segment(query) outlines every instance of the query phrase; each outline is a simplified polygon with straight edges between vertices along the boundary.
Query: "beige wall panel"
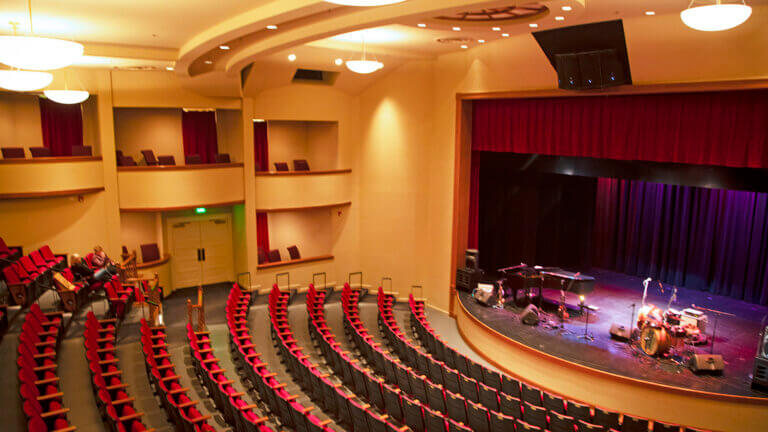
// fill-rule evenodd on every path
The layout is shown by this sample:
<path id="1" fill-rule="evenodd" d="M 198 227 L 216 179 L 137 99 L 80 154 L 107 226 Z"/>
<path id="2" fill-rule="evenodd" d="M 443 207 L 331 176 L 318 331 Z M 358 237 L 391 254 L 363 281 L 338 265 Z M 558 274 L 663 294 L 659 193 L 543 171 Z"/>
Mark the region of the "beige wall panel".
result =
<path id="1" fill-rule="evenodd" d="M 352 172 L 333 174 L 256 176 L 256 209 L 281 209 L 320 206 L 345 203 L 353 200 L 353 185 Z"/>
<path id="2" fill-rule="evenodd" d="M 242 125 L 242 114 L 240 110 L 222 110 L 220 109 L 216 111 L 217 125 L 217 144 L 219 153 L 229 153 L 232 162 L 243 162 L 243 148 Z"/>
<path id="3" fill-rule="evenodd" d="M 38 97 L 26 94 L 10 93 L 0 94 L 0 132 L 0 147 L 22 147 L 26 148 L 43 146 L 40 112 Z M 26 157 L 30 158 L 31 154 L 26 150 Z"/>
<path id="4" fill-rule="evenodd" d="M 144 262 L 141 252 L 140 245 L 144 244 L 157 243 L 162 256 L 161 240 L 158 237 L 158 220 L 157 213 L 124 213 L 121 213 L 121 245 L 125 245 L 130 253 L 134 251 L 137 253 L 137 259 L 139 263 Z"/>
<path id="5" fill-rule="evenodd" d="M 0 164 L 0 193 L 22 193 L 51 192 L 99 188 L 104 188 L 102 160 L 92 160 L 90 161 L 40 163 Z"/>
<path id="6" fill-rule="evenodd" d="M 302 121 L 268 121 L 269 170 L 274 172 L 274 162 L 284 162 L 288 163 L 289 169 L 293 170 L 293 165 L 292 161 L 295 159 L 308 159 L 307 127 L 307 123 Z"/>
<path id="7" fill-rule="evenodd" d="M 215 98 L 202 95 L 184 87 L 174 72 L 164 71 L 131 71 L 117 70 L 112 72 L 114 107 L 156 107 L 217 108 L 240 109 L 240 98 Z"/>
<path id="8" fill-rule="evenodd" d="M 268 215 L 269 221 L 270 249 L 279 249 L 283 260 L 289 260 L 287 247 L 293 245 L 297 246 L 302 257 L 305 258 L 331 254 L 332 250 L 332 209 L 325 208 L 312 210 L 302 211 L 275 212 Z"/>
<path id="9" fill-rule="evenodd" d="M 338 165 L 338 125 L 334 122 L 307 122 L 307 159 L 312 170 L 327 170 L 339 168 L 345 168 Z"/>
<path id="10" fill-rule="evenodd" d="M 132 156 L 136 162 L 143 166 L 144 162 L 141 150 L 153 150 L 156 157 L 160 155 L 173 155 L 177 165 L 184 165 L 184 158 L 182 128 L 182 110 L 177 108 L 164 109 L 160 108 L 118 108 L 114 110 L 115 134 L 116 149 L 123 151 L 126 156 Z"/>
<path id="11" fill-rule="evenodd" d="M 228 167 L 223 168 L 192 170 L 144 171 L 118 171 L 118 180 L 121 209 L 139 209 L 152 208 L 163 209 L 181 207 L 193 207 L 235 202 L 244 200 L 243 182 L 243 167 Z"/>

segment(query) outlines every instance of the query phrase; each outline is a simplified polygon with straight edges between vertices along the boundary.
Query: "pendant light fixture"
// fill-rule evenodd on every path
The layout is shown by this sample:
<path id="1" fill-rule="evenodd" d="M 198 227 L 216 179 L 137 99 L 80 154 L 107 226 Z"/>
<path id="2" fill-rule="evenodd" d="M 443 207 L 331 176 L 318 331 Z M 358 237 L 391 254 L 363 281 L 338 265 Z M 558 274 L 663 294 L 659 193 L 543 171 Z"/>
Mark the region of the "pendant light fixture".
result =
<path id="1" fill-rule="evenodd" d="M 43 93 L 48 99 L 61 104 L 77 104 L 87 100 L 89 96 L 89 92 L 85 90 L 75 90 L 69 89 L 68 82 L 69 74 L 64 70 L 64 89 L 46 89 Z"/>
<path id="2" fill-rule="evenodd" d="M 681 19 L 687 26 L 699 31 L 721 31 L 730 29 L 738 26 L 745 22 L 751 15 L 753 9 L 742 1 L 741 3 L 722 3 L 722 0 L 710 0 L 705 2 L 697 1 L 706 4 L 696 5 L 697 0 L 692 0 L 688 8 L 680 13 Z"/>
<path id="3" fill-rule="evenodd" d="M 0 70 L 0 87 L 9 90 L 22 92 L 38 90 L 47 86 L 52 82 L 53 77 L 51 73 L 35 71 L 9 70 Z"/>
<path id="4" fill-rule="evenodd" d="M 340 5 L 351 6 L 367 7 L 374 6 L 380 6 L 401 3 L 407 0 L 325 0 L 326 2 Z"/>
<path id="5" fill-rule="evenodd" d="M 34 30 L 33 26 L 31 0 L 28 0 L 28 8 L 30 28 L 30 36 L 18 36 L 17 31 L 18 23 L 12 23 L 14 30 L 14 36 L 0 36 L 0 62 L 15 68 L 33 70 L 51 70 L 69 66 L 82 56 L 84 51 L 83 45 L 75 42 L 60 39 L 48 38 L 34 36 Z"/>
<path id="6" fill-rule="evenodd" d="M 345 63 L 348 69 L 355 73 L 362 74 L 369 74 L 378 71 L 384 67 L 383 63 L 376 60 L 371 60 L 367 59 L 367 52 L 365 38 L 363 35 L 363 43 L 362 58 L 357 60 L 349 60 Z"/>

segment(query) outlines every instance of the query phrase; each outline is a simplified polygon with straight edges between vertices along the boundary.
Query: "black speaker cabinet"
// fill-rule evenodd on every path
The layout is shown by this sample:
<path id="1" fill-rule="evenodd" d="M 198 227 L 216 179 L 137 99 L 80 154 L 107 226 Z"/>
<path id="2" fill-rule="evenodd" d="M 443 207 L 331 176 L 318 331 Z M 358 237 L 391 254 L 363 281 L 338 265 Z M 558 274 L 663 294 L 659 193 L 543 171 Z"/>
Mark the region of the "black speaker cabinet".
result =
<path id="1" fill-rule="evenodd" d="M 559 54 L 555 56 L 556 68 L 558 75 L 559 88 L 564 89 L 577 90 L 596 89 L 625 84 L 628 79 L 623 65 L 619 59 L 615 50 L 610 49 L 575 53 Z"/>
<path id="2" fill-rule="evenodd" d="M 611 337 L 615 339 L 626 341 L 630 339 L 630 329 L 622 325 L 616 323 L 612 323 L 610 330 Z"/>
<path id="3" fill-rule="evenodd" d="M 539 315 L 538 308 L 534 305 L 530 304 L 523 311 L 521 315 L 521 320 L 523 324 L 533 326 L 538 324 L 539 320 Z"/>
<path id="4" fill-rule="evenodd" d="M 690 364 L 690 368 L 694 373 L 701 374 L 722 374 L 724 367 L 723 359 L 721 355 L 713 354 L 695 354 L 691 359 Z"/>
<path id="5" fill-rule="evenodd" d="M 556 64 L 556 68 L 558 75 L 558 82 L 559 88 L 575 90 L 581 88 L 581 78 L 579 64 L 578 54 L 560 54 L 555 56 Z"/>
<path id="6" fill-rule="evenodd" d="M 756 354 L 754 365 L 752 383 L 752 387 L 764 389 L 768 389 L 768 327 L 765 327 L 761 333 L 759 342 L 757 356 Z"/>

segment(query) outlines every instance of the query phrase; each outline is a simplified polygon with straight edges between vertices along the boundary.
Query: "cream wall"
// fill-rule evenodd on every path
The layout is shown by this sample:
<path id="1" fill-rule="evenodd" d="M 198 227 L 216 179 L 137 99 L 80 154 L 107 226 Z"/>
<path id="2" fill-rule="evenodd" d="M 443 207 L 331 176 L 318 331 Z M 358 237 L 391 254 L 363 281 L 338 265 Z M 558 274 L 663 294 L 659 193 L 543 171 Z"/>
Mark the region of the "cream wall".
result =
<path id="1" fill-rule="evenodd" d="M 139 165 L 145 165 L 141 150 L 153 150 L 156 157 L 162 155 L 173 155 L 177 165 L 184 165 L 184 158 L 182 129 L 182 110 L 178 108 L 117 108 L 114 110 L 115 134 L 116 149 L 123 151 L 124 155 L 133 157 Z"/>
<path id="2" fill-rule="evenodd" d="M 311 170 L 324 170 L 340 168 L 345 168 L 338 165 L 338 125 L 334 122 L 307 122 L 306 126 L 307 134 L 307 160 L 309 161 Z"/>
<path id="3" fill-rule="evenodd" d="M 302 257 L 304 258 L 330 254 L 333 248 L 332 215 L 332 209 L 327 208 L 313 210 L 277 212 L 268 214 L 269 224 L 270 248 L 279 250 L 283 260 L 289 260 L 289 255 L 287 250 L 288 246 L 296 245 Z"/>
<path id="4" fill-rule="evenodd" d="M 140 245 L 144 244 L 157 243 L 162 257 L 163 251 L 161 238 L 158 234 L 162 232 L 162 227 L 160 218 L 158 213 L 121 213 L 121 244 L 127 247 L 129 253 L 137 252 L 137 262 L 143 262 L 144 260 L 141 251 Z"/>
<path id="5" fill-rule="evenodd" d="M 240 110 L 228 110 L 216 109 L 217 133 L 217 144 L 219 153 L 229 153 L 232 162 L 243 162 L 242 116 Z"/>
<path id="6" fill-rule="evenodd" d="M 285 162 L 289 164 L 289 169 L 293 171 L 293 160 L 304 159 L 308 161 L 311 170 L 327 170 L 337 168 L 338 152 L 338 125 L 334 122 L 300 121 L 275 121 L 269 120 L 268 125 L 269 159 L 270 170 L 274 170 L 274 162 Z"/>

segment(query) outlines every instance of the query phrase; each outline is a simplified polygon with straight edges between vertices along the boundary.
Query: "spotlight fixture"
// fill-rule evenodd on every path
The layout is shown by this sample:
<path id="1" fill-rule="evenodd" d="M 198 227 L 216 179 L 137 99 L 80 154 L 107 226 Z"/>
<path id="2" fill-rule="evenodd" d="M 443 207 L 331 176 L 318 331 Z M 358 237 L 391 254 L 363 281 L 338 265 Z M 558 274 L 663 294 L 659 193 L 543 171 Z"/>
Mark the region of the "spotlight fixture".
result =
<path id="1" fill-rule="evenodd" d="M 294 62 L 297 58 L 298 57 L 294 54 L 289 54 L 288 56 L 288 60 L 292 62 Z"/>
<path id="2" fill-rule="evenodd" d="M 393 4 L 404 2 L 406 0 L 325 0 L 326 2 L 340 5 L 365 7 L 376 6 L 388 5 Z"/>
<path id="3" fill-rule="evenodd" d="M 53 74 L 46 72 L 14 70 L 0 70 L 0 87 L 8 90 L 21 92 L 38 90 L 47 86 L 53 81 Z"/>
<path id="4" fill-rule="evenodd" d="M 730 29 L 738 26 L 742 24 L 751 16 L 752 8 L 744 3 L 729 3 L 725 4 L 718 0 L 709 0 L 711 4 L 699 6 L 694 6 L 697 0 L 692 0 L 688 8 L 680 13 L 681 19 L 685 25 L 696 30 L 705 31 L 721 31 Z"/>
<path id="5" fill-rule="evenodd" d="M 168 71 L 174 71 L 175 68 L 172 66 L 167 66 L 165 69 Z"/>
<path id="6" fill-rule="evenodd" d="M 420 28 L 425 28 L 428 26 L 424 23 L 420 23 L 416 25 Z"/>
<path id="7" fill-rule="evenodd" d="M 531 28 L 538 28 L 538 24 L 536 23 L 530 23 L 529 26 Z"/>
<path id="8" fill-rule="evenodd" d="M 230 50 L 230 46 L 226 45 L 221 45 L 220 44 L 219 49 L 224 50 Z"/>
<path id="9" fill-rule="evenodd" d="M 573 7 L 565 5 L 567 6 L 562 6 L 561 10 L 562 9 L 564 11 L 571 11 Z"/>
<path id="10" fill-rule="evenodd" d="M 459 46 L 463 49 L 468 49 L 468 45 L 464 44 L 464 45 Z"/>
<path id="11" fill-rule="evenodd" d="M 497 32 L 500 31 L 501 31 L 501 27 L 493 27 L 492 30 Z"/>
<path id="12" fill-rule="evenodd" d="M 562 16 L 556 16 L 555 19 L 557 21 L 563 21 L 565 18 Z"/>
<path id="13" fill-rule="evenodd" d="M 457 26 L 456 26 L 451 29 L 454 31 L 461 31 L 461 28 Z"/>
<path id="14" fill-rule="evenodd" d="M 340 66 L 344 63 L 343 59 L 340 58 L 336 58 L 334 63 L 338 66 Z"/>
<path id="15" fill-rule="evenodd" d="M 62 104 L 77 104 L 82 102 L 89 98 L 89 91 L 79 90 L 44 90 L 44 95 L 49 99 L 55 102 Z"/>
<path id="16" fill-rule="evenodd" d="M 204 63 L 208 65 L 214 64 L 213 63 L 213 61 L 211 60 L 205 60 Z"/>
<path id="17" fill-rule="evenodd" d="M 479 38 L 478 43 L 483 44 L 487 41 L 484 39 L 480 39 Z"/>
<path id="18" fill-rule="evenodd" d="M 502 33 L 501 36 L 505 38 L 507 38 L 511 35 L 508 33 Z"/>
<path id="19" fill-rule="evenodd" d="M 655 15 L 655 11 L 645 11 L 645 15 L 650 16 L 651 16 Z"/>
<path id="20" fill-rule="evenodd" d="M 271 30 L 277 30 L 278 28 L 278 26 L 276 25 L 268 25 L 267 24 L 266 29 Z"/>

